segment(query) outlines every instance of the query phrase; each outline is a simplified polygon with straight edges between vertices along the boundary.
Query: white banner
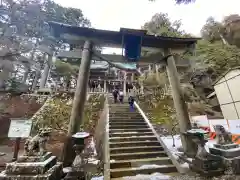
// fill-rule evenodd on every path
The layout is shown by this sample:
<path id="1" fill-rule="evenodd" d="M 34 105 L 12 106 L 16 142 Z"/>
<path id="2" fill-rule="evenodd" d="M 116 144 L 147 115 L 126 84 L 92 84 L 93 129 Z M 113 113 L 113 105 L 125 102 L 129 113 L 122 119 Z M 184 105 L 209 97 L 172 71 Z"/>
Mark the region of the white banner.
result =
<path id="1" fill-rule="evenodd" d="M 229 126 L 229 131 L 233 134 L 240 134 L 240 120 L 228 120 Z"/>
<path id="2" fill-rule="evenodd" d="M 209 127 L 209 124 L 208 119 L 206 115 L 202 115 L 200 116 L 192 116 L 191 119 L 193 123 L 197 123 L 198 126 L 203 127 Z"/>
<path id="3" fill-rule="evenodd" d="M 228 123 L 226 119 L 209 119 L 210 130 L 211 132 L 215 132 L 214 127 L 214 125 L 221 125 L 226 129 L 224 130 L 229 131 Z"/>

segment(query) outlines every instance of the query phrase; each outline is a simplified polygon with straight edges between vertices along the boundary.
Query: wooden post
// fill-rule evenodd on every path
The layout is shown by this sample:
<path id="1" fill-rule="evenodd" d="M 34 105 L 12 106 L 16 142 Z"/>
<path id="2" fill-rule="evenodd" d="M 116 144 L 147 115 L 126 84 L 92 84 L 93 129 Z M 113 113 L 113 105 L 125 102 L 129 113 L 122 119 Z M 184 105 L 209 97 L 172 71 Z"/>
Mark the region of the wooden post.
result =
<path id="1" fill-rule="evenodd" d="M 14 146 L 14 152 L 12 162 L 16 161 L 17 160 L 20 147 L 21 138 L 19 137 L 17 138 L 16 138 Z"/>
<path id="2" fill-rule="evenodd" d="M 93 46 L 91 41 L 86 41 L 84 45 L 84 48 L 82 54 L 82 58 L 78 76 L 77 85 L 74 97 L 72 109 L 71 114 L 70 121 L 68 129 L 67 137 L 64 149 L 62 158 L 64 167 L 65 166 L 70 166 L 73 161 L 75 153 L 74 154 L 72 140 L 72 135 L 79 131 L 80 129 L 80 125 L 81 125 L 83 121 L 84 107 L 86 99 L 87 93 L 87 89 L 90 71 L 90 67 L 92 56 L 92 46 Z"/>
<path id="3" fill-rule="evenodd" d="M 179 124 L 180 132 L 181 139 L 183 148 L 185 153 L 191 156 L 195 153 L 194 151 L 195 144 L 185 136 L 182 134 L 185 132 L 190 129 L 191 129 L 191 125 L 188 112 L 188 109 L 184 99 L 180 84 L 179 77 L 175 63 L 173 56 L 170 56 L 167 60 L 167 71 L 169 80 L 172 90 L 172 95 L 176 111 L 177 119 Z M 171 54 L 171 53 L 170 49 L 166 49 L 165 51 L 164 49 L 164 55 L 166 56 Z"/>

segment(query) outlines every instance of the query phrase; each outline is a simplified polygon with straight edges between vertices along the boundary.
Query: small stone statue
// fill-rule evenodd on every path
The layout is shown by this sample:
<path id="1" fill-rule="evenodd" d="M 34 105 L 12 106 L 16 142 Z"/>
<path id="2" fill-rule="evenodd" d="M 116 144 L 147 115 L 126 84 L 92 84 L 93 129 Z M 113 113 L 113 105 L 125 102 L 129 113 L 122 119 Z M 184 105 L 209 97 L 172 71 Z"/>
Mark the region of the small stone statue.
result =
<path id="1" fill-rule="evenodd" d="M 193 124 L 192 122 L 192 129 L 199 129 L 199 128 L 198 124 L 194 122 Z"/>
<path id="2" fill-rule="evenodd" d="M 41 129 L 40 129 L 37 135 L 33 137 L 31 137 L 27 140 L 26 141 L 24 147 L 24 155 L 29 156 L 41 156 L 45 154 L 46 152 L 46 143 L 50 136 L 50 134 L 52 131 L 52 129 L 50 128 L 43 128 Z"/>
<path id="3" fill-rule="evenodd" d="M 213 155 L 207 152 L 205 148 L 205 145 L 207 141 L 204 135 L 208 132 L 201 129 L 190 129 L 192 130 L 188 130 L 186 134 L 189 138 L 191 138 L 193 142 L 197 145 L 197 150 L 195 155 L 196 156 L 192 158 L 192 163 L 190 163 L 190 166 L 193 170 L 202 174 L 211 174 L 217 172 L 222 173 L 222 161 L 220 157 L 216 156 Z"/>
<path id="4" fill-rule="evenodd" d="M 207 141 L 204 137 L 204 135 L 199 133 L 200 134 L 196 134 L 192 139 L 194 143 L 195 142 L 197 144 L 198 148 L 197 152 L 195 157 L 201 159 L 206 159 L 208 157 L 209 153 L 206 151 L 205 146 L 205 145 Z"/>
<path id="5" fill-rule="evenodd" d="M 234 143 L 232 141 L 232 137 L 231 133 L 226 131 L 224 127 L 221 125 L 215 125 L 214 127 L 216 134 L 217 144 L 221 144 L 222 145 L 226 144 L 230 144 Z"/>

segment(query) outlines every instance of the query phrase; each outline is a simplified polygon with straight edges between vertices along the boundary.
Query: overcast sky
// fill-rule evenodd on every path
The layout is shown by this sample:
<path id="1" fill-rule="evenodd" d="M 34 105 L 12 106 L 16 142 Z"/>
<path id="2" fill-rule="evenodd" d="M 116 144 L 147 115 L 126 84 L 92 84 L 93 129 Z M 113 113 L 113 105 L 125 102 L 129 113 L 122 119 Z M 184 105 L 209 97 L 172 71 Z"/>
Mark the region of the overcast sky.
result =
<path id="1" fill-rule="evenodd" d="M 113 30 L 118 30 L 122 27 L 139 29 L 144 23 L 144 22 L 149 21 L 154 14 L 162 12 L 164 13 L 168 13 L 171 20 L 176 20 L 181 19 L 183 24 L 183 29 L 186 31 L 195 35 L 199 35 L 201 27 L 203 26 L 206 20 L 210 16 L 214 16 L 217 20 L 221 20 L 224 16 L 235 13 L 239 13 L 240 4 L 240 0 L 196 0 L 196 3 L 188 5 L 175 5 L 174 0 L 155 0 L 155 2 L 150 2 L 147 0 L 56 0 L 54 1 L 64 6 L 79 8 L 83 11 L 83 13 L 91 22 L 93 27 L 95 28 Z"/>

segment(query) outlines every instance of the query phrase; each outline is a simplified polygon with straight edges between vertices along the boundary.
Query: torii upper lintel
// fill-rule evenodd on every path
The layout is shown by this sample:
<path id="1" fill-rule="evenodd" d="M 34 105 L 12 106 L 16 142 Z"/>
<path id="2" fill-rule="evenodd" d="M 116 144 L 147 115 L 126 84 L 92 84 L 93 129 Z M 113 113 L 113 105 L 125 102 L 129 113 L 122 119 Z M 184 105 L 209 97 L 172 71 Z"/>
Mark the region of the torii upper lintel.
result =
<path id="1" fill-rule="evenodd" d="M 76 37 L 76 44 L 82 43 L 80 42 L 82 41 L 89 40 L 93 41 L 96 45 L 98 45 L 102 47 L 122 47 L 122 41 L 123 31 L 125 32 L 129 29 L 123 28 L 121 28 L 120 31 L 115 31 L 103 30 L 91 28 L 75 26 L 68 25 L 56 22 L 49 22 L 49 25 L 51 29 L 54 36 L 58 38 L 60 38 L 66 42 L 73 41 L 75 40 L 68 38 L 72 36 Z M 143 30 L 131 30 L 131 32 L 135 32 L 136 35 L 140 33 L 142 33 L 142 47 L 151 48 L 158 48 L 163 49 L 167 48 L 176 49 L 184 49 L 196 43 L 200 38 L 185 38 L 165 37 L 161 36 L 147 35 L 145 31 Z"/>

